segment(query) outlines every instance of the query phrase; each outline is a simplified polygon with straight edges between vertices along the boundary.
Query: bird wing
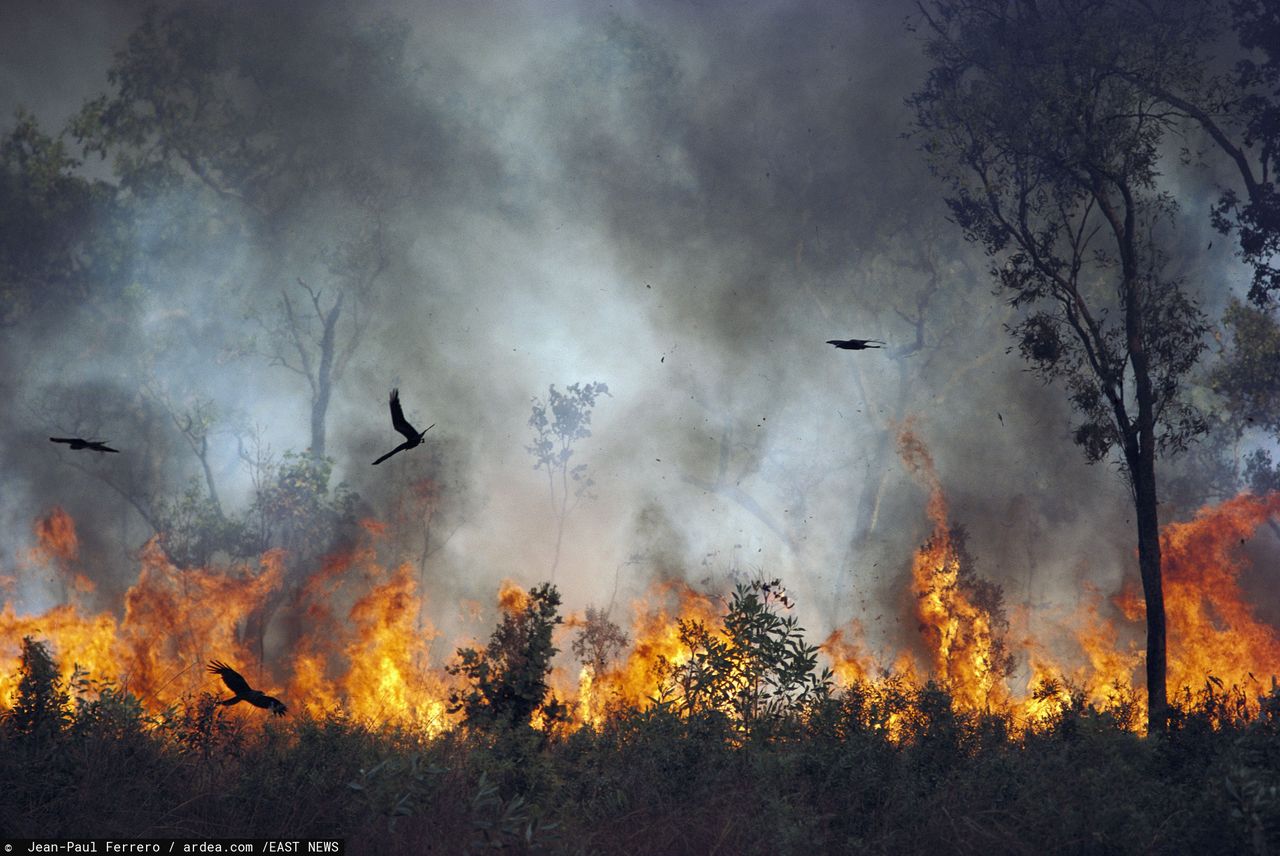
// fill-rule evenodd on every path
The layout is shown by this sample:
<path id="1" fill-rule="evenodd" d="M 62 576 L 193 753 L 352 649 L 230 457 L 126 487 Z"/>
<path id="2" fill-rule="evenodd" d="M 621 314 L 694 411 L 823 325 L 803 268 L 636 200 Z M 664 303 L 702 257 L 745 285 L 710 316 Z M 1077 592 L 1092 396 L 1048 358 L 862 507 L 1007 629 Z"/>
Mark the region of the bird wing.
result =
<path id="1" fill-rule="evenodd" d="M 404 443 L 383 455 L 373 462 L 373 465 L 377 465 L 399 452 L 409 448 L 408 443 Z"/>
<path id="2" fill-rule="evenodd" d="M 227 688 L 237 695 L 246 695 L 254 692 L 245 679 L 237 671 L 223 663 L 215 660 L 208 665 L 207 670 L 220 676 Z"/>
<path id="3" fill-rule="evenodd" d="M 860 350 L 870 347 L 878 347 L 885 344 L 882 340 L 876 340 L 849 339 L 847 340 L 826 340 L 827 343 L 841 349 Z"/>
<path id="4" fill-rule="evenodd" d="M 80 441 L 75 438 L 68 438 L 50 437 L 49 439 L 53 442 L 58 443 L 73 444 Z"/>
<path id="5" fill-rule="evenodd" d="M 113 452 L 118 453 L 119 450 L 117 450 L 106 445 L 104 441 L 91 441 L 88 445 L 92 450 L 103 452 Z"/>
<path id="6" fill-rule="evenodd" d="M 418 439 L 418 433 L 409 422 L 405 419 L 399 398 L 398 389 L 392 389 L 390 396 L 390 407 L 393 427 L 410 441 Z"/>

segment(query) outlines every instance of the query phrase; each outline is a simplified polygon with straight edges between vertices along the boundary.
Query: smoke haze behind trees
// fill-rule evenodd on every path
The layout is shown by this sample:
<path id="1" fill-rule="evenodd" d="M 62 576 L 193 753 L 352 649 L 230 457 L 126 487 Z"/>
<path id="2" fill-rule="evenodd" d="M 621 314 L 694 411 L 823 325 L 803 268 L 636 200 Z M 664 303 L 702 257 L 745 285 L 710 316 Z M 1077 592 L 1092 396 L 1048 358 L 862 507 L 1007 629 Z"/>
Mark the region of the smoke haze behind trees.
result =
<path id="1" fill-rule="evenodd" d="M 238 450 L 257 424 L 276 453 L 307 448 L 310 403 L 306 381 L 261 356 L 282 291 L 299 301 L 298 277 L 332 298 L 343 281 L 332 260 L 377 217 L 385 228 L 387 265 L 364 295 L 365 330 L 329 405 L 326 451 L 373 518 L 387 519 L 413 476 L 434 475 L 458 528 L 429 564 L 430 601 L 489 596 L 502 576 L 529 584 L 543 578 L 556 545 L 545 485 L 528 454 L 530 402 L 553 384 L 604 382 L 609 388 L 575 454 L 591 465 L 596 493 L 567 521 L 558 578 L 568 609 L 609 602 L 619 573 L 621 598 L 638 594 L 655 574 L 724 583 L 731 569 L 783 578 L 819 626 L 862 616 L 874 636 L 912 631 L 869 622 L 901 597 L 912 551 L 928 536 L 924 493 L 895 457 L 892 422 L 913 415 L 982 573 L 1003 583 L 1009 603 L 1073 598 L 1085 576 L 1110 591 L 1135 570 L 1124 488 L 1103 465 L 1087 467 L 1071 441 L 1064 397 L 1029 376 L 1001 326 L 1012 319 L 991 289 L 982 257 L 960 239 L 911 139 L 905 102 L 927 67 L 897 2 L 733 4 L 452 3 L 436 4 L 268 4 L 226 25 L 243 36 L 210 43 L 277 75 L 257 88 L 232 78 L 230 91 L 274 105 L 269 127 L 342 171 L 255 181 L 261 200 L 219 200 L 190 175 L 135 210 L 111 299 L 46 306 L 4 330 L 0 350 L 5 408 L 0 418 L 0 560 L 12 568 L 24 550 L 32 519 L 57 504 L 77 518 L 87 559 L 107 597 L 132 582 L 130 553 L 149 531 L 94 474 L 149 480 L 175 495 L 202 467 L 144 385 L 180 403 L 200 397 L 216 405 L 209 460 L 226 505 L 244 505 L 252 487 Z M 112 92 L 106 68 L 145 14 L 127 4 L 4 11 L 0 105 L 8 131 L 21 104 L 54 136 L 91 96 Z M 1182 262 L 1211 317 L 1249 282 L 1222 238 L 1217 249 Z M 387 462 L 404 468 L 388 479 L 367 465 L 391 440 L 385 396 L 397 384 L 413 424 L 438 423 L 424 447 Z M 1185 204 L 1171 227 L 1190 248 L 1209 244 L 1210 176 L 1170 165 Z M 370 90 L 347 93 L 332 48 L 353 34 L 367 36 L 387 74 Z M 59 458 L 44 438 L 78 429 L 122 448 L 121 462 Z M 824 340 L 854 336 L 886 340 L 884 352 L 839 353 Z M 20 606 L 45 609 L 53 591 L 23 583 Z M 87 156 L 82 174 L 115 182 L 111 163 Z M 309 101 L 301 95 L 344 91 L 351 101 Z"/>

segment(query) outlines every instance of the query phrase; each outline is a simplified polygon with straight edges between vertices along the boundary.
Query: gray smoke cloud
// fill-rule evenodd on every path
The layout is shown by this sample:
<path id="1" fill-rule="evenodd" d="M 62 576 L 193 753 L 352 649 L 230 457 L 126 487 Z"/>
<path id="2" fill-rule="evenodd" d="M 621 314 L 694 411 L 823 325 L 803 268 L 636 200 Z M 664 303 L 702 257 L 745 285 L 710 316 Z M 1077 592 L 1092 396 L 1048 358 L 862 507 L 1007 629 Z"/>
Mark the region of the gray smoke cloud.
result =
<path id="1" fill-rule="evenodd" d="M 308 34 L 311 16 L 351 14 L 368 24 L 390 14 L 407 28 L 412 84 L 369 93 L 368 118 L 391 123 L 327 141 L 384 181 L 400 183 L 385 218 L 396 249 L 367 306 L 368 328 L 329 409 L 329 455 L 374 518 L 390 519 L 415 475 L 430 470 L 446 487 L 451 538 L 429 561 L 437 598 L 488 598 L 502 576 L 530 584 L 548 575 L 556 522 L 545 479 L 528 455 L 530 399 L 579 381 L 609 384 L 575 459 L 589 464 L 597 487 L 569 518 L 558 580 L 569 608 L 639 598 L 652 578 L 676 575 L 722 587 L 730 572 L 782 577 L 797 596 L 808 627 L 829 628 L 898 602 L 912 551 L 929 535 L 924 491 L 898 461 L 892 434 L 904 416 L 931 449 L 956 522 L 966 523 L 981 572 L 1004 583 L 1009 601 L 1073 600 L 1084 576 L 1110 587 L 1134 564 L 1125 487 L 1107 466 L 1087 467 L 1071 442 L 1063 393 L 1028 376 L 1001 326 L 1012 318 L 992 292 L 984 260 L 958 237 L 908 130 L 907 98 L 927 68 L 897 3 L 460 3 L 284 4 L 244 7 L 268 32 Z M 107 320 L 75 307 L 37 329 L 14 329 L 3 346 L 5 393 L 21 403 L 0 420 L 4 560 L 12 565 L 27 544 L 31 519 L 55 503 L 72 510 L 103 578 L 129 584 L 128 555 L 148 530 L 95 476 L 149 468 L 176 490 L 200 468 L 171 426 L 154 416 L 148 437 L 117 435 L 112 411 L 136 407 L 144 373 L 177 401 L 198 395 L 214 401 L 227 429 L 213 436 L 211 461 L 229 506 L 245 502 L 251 487 L 232 426 L 257 426 L 276 452 L 307 445 L 308 390 L 300 377 L 234 350 L 295 277 L 325 287 L 318 249 L 353 227 L 352 211 L 309 190 L 315 203 L 280 227 L 295 235 L 289 259 L 259 258 L 249 241 L 193 246 L 143 294 L 132 318 Z M 0 111 L 26 105 L 53 131 L 89 96 L 107 90 L 106 67 L 140 17 L 137 7 L 65 3 L 7 11 L 0 63 Z M 42 438 L 69 430 L 97 431 L 147 461 L 83 460 L 72 470 Z M 426 427 L 434 464 L 418 449 L 373 470 L 368 462 L 395 444 L 384 403 L 390 386 L 399 385 L 410 421 Z M 132 247 L 141 271 L 158 255 L 169 212 L 161 206 Z M 335 73 L 298 44 L 282 45 L 299 75 Z M 886 340 L 886 351 L 836 352 L 823 340 L 856 336 Z M 57 386 L 86 412 L 51 415 L 38 391 Z M 295 120 L 323 133 L 326 105 L 299 103 Z M 407 536 L 388 551 L 409 559 L 417 548 Z M 878 642 L 913 629 L 870 626 Z M 1186 220 L 1204 223 L 1203 192 Z"/>

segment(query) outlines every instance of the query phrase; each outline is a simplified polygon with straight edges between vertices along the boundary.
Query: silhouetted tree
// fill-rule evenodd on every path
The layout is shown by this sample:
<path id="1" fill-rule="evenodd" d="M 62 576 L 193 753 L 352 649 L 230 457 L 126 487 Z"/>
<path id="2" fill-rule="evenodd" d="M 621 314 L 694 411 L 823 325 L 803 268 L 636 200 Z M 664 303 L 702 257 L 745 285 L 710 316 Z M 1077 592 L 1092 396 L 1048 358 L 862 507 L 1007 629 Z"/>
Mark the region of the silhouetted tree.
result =
<path id="1" fill-rule="evenodd" d="M 446 668 L 449 673 L 463 678 L 467 686 L 450 694 L 451 712 L 461 711 L 467 726 L 490 732 L 508 732 L 529 727 L 535 713 L 541 713 L 549 724 L 564 717 L 564 708 L 553 696 L 548 700 L 550 689 L 547 679 L 551 671 L 551 660 L 558 650 L 552 643 L 553 628 L 562 621 L 557 611 L 561 598 L 553 584 L 545 583 L 530 590 L 523 602 L 507 610 L 485 649 L 463 648 L 457 651 L 458 661 Z"/>
<path id="2" fill-rule="evenodd" d="M 690 658 L 671 672 L 669 678 L 678 689 L 679 702 L 686 711 L 715 710 L 728 715 L 747 739 L 787 717 L 800 714 L 806 706 L 828 696 L 831 672 L 817 669 L 817 647 L 806 645 L 803 630 L 795 616 L 781 614 L 793 606 L 778 580 L 737 584 L 720 627 L 708 627 L 700 621 L 679 620 L 680 642 L 689 649 Z"/>
<path id="3" fill-rule="evenodd" d="M 62 730 L 69 716 L 69 694 L 59 675 L 58 666 L 50 654 L 45 643 L 28 636 L 23 638 L 17 692 L 13 705 L 6 713 L 6 723 L 13 734 L 32 737 L 50 736 Z"/>
<path id="4" fill-rule="evenodd" d="M 1206 460 L 1200 470 L 1217 476 L 1211 480 L 1211 498 L 1222 499 L 1246 487 L 1259 494 L 1280 488 L 1280 468 L 1272 458 L 1268 446 L 1280 437 L 1280 326 L 1274 310 L 1234 300 L 1223 314 L 1223 326 L 1230 335 L 1221 360 L 1208 374 L 1209 386 L 1219 397 L 1220 404 L 1214 411 L 1215 443 L 1200 451 Z M 1280 524 L 1270 519 L 1271 529 L 1280 537 Z"/>
<path id="5" fill-rule="evenodd" d="M 254 249 L 264 264 L 254 269 L 238 295 L 266 334 L 263 340 L 236 346 L 302 376 L 311 398 L 310 451 L 318 459 L 326 454 L 325 420 L 333 391 L 366 329 L 372 292 L 389 265 L 385 215 L 403 196 L 407 173 L 434 165 L 418 148 L 435 133 L 435 114 L 420 99 L 405 57 L 406 28 L 387 22 L 365 24 L 342 6 L 298 14 L 283 6 L 251 19 L 216 3 L 189 0 L 147 13 L 109 69 L 111 91 L 90 100 L 72 122 L 72 131 L 88 152 L 111 158 L 119 181 L 130 197 L 166 211 L 165 241 L 158 248 L 177 268 L 193 244 L 206 250 L 198 261 L 207 275 L 214 242 Z M 245 278 L 236 252 L 226 252 L 228 283 Z M 300 300 L 279 283 L 295 278 L 304 295 Z M 261 304 L 262 295 L 279 295 L 269 306 Z"/>
<path id="6" fill-rule="evenodd" d="M 1153 112 L 1187 120 L 1208 138 L 1208 148 L 1224 155 L 1226 168 L 1240 177 L 1239 187 L 1225 187 L 1212 211 L 1212 222 L 1223 235 L 1236 231 L 1242 259 L 1254 269 L 1249 299 L 1260 306 L 1272 299 L 1280 286 L 1280 195 L 1274 177 L 1280 173 L 1280 11 L 1273 0 L 1164 0 L 1158 3 L 1127 3 L 1120 12 L 1131 32 L 1140 33 L 1163 53 L 1119 52 L 1106 58 L 1105 71 L 1123 80 L 1152 99 Z M 1220 51 L 1231 48 L 1226 23 L 1232 27 L 1238 46 L 1230 64 L 1221 61 Z"/>
<path id="7" fill-rule="evenodd" d="M 557 536 L 551 574 L 553 581 L 559 561 L 565 525 L 568 515 L 589 493 L 595 482 L 588 474 L 588 466 L 585 462 L 569 466 L 577 441 L 591 436 L 590 426 L 593 408 L 599 395 L 609 395 L 607 384 L 596 382 L 584 384 L 571 384 L 563 394 L 550 384 L 547 400 L 533 399 L 529 426 L 534 429 L 533 443 L 526 448 L 535 459 L 534 470 L 544 469 L 547 475 L 550 499 L 557 524 Z M 571 481 L 573 504 L 569 504 Z"/>
<path id="8" fill-rule="evenodd" d="M 274 313 L 258 320 L 269 334 L 261 352 L 271 364 L 282 367 L 306 379 L 311 395 L 310 430 L 310 454 L 317 459 L 324 458 L 326 450 L 326 418 L 334 386 L 342 377 L 349 362 L 361 342 L 367 323 L 367 314 L 361 312 L 360 304 L 373 282 L 386 266 L 386 257 L 381 255 L 352 292 L 358 295 L 346 312 L 345 332 L 339 332 L 348 290 L 341 286 L 326 307 L 321 291 L 312 288 L 300 278 L 296 282 L 306 294 L 308 306 L 296 307 L 288 292 L 283 290 Z"/>
<path id="9" fill-rule="evenodd" d="M 1023 317 L 1010 328 L 1021 354 L 1044 379 L 1062 381 L 1080 418 L 1074 436 L 1090 461 L 1103 461 L 1116 450 L 1133 499 L 1147 626 L 1148 728 L 1163 731 L 1167 717 L 1165 622 L 1160 554 L 1156 459 L 1180 450 L 1205 427 L 1202 417 L 1182 396 L 1181 383 L 1203 349 L 1206 326 L 1196 303 L 1165 269 L 1155 230 L 1177 206 L 1159 184 L 1162 145 L 1179 123 L 1153 97 L 1110 71 L 1117 63 L 1131 60 L 1170 80 L 1188 72 L 1179 44 L 1163 40 L 1157 10 L 1143 11 L 1140 3 L 1011 3 L 1000 0 L 949 0 L 922 5 L 926 51 L 933 64 L 922 90 L 913 96 L 918 134 L 936 173 L 948 183 L 951 214 L 968 239 L 984 247 L 1000 290 Z"/>
<path id="10" fill-rule="evenodd" d="M 629 637 L 617 624 L 610 620 L 608 612 L 589 606 L 586 610 L 584 620 L 571 646 L 572 653 L 585 665 L 591 667 L 594 675 L 602 675 L 609 665 L 629 643 Z"/>

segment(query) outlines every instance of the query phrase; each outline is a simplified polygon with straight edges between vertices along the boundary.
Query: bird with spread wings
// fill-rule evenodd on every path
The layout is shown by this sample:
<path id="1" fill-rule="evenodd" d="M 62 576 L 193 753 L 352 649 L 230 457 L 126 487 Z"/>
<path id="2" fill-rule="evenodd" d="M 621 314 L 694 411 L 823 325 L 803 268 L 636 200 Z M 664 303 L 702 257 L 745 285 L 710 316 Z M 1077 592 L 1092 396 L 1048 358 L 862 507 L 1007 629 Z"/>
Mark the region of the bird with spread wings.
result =
<path id="1" fill-rule="evenodd" d="M 231 699 L 218 701 L 217 704 L 229 706 L 245 701 L 256 707 L 270 710 L 275 716 L 284 716 L 287 711 L 286 705 L 277 699 L 251 687 L 243 676 L 225 663 L 215 660 L 207 666 L 209 672 L 219 675 L 226 686 L 234 695 Z"/>
<path id="2" fill-rule="evenodd" d="M 828 344 L 832 345 L 839 349 L 853 350 L 878 349 L 886 343 L 879 340 L 847 339 L 849 340 L 826 340 Z"/>
<path id="3" fill-rule="evenodd" d="M 87 440 L 80 438 L 68 438 L 50 437 L 51 442 L 66 444 L 73 450 L 82 450 L 86 449 L 103 453 L 117 453 L 120 451 L 105 445 L 106 441 L 96 440 Z"/>
<path id="4" fill-rule="evenodd" d="M 434 422 L 420 433 L 405 419 L 399 398 L 398 389 L 393 389 L 390 394 L 390 408 L 393 427 L 407 439 L 394 449 L 374 461 L 372 465 L 377 465 L 394 455 L 402 451 L 414 448 L 422 443 L 426 432 L 434 426 Z"/>

